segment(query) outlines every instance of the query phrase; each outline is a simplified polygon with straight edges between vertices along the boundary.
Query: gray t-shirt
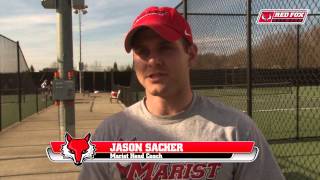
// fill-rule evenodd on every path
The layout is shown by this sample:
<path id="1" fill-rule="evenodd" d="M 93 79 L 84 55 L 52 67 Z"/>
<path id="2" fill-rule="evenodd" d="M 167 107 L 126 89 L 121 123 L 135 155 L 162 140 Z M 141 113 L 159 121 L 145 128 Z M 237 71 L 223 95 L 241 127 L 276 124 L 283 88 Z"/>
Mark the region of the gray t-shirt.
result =
<path id="1" fill-rule="evenodd" d="M 108 179 L 112 180 L 121 179 L 204 179 L 227 180 L 248 180 L 253 179 L 258 180 L 280 180 L 284 179 L 280 169 L 273 156 L 266 140 L 250 118 L 245 114 L 216 101 L 205 97 L 200 96 L 194 93 L 192 103 L 184 111 L 172 116 L 153 116 L 147 109 L 143 100 L 104 120 L 97 129 L 93 137 L 93 141 L 117 141 L 122 140 L 129 141 L 133 140 L 142 141 L 255 141 L 256 145 L 259 149 L 259 154 L 256 160 L 251 163 L 134 163 L 130 164 L 110 163 L 84 163 L 79 179 L 81 180 L 96 179 Z"/>

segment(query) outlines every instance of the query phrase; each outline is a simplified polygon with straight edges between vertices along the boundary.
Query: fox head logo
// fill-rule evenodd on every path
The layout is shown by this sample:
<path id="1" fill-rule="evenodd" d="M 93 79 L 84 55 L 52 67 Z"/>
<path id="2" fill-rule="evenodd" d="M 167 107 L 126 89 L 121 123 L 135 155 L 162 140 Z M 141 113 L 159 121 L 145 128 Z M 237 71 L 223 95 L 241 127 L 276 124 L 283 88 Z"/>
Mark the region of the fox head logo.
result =
<path id="1" fill-rule="evenodd" d="M 82 164 L 84 160 L 93 158 L 94 157 L 96 148 L 94 147 L 96 146 L 91 143 L 91 134 L 89 133 L 82 139 L 76 139 L 70 136 L 69 133 L 66 133 L 65 136 L 65 143 L 62 147 L 62 154 L 65 158 L 69 158 L 73 160 L 75 165 L 79 166 L 80 165 Z"/>
<path id="2" fill-rule="evenodd" d="M 272 18 L 272 13 L 268 12 L 263 12 L 265 13 L 262 13 L 261 17 L 264 22 L 271 22 Z"/>

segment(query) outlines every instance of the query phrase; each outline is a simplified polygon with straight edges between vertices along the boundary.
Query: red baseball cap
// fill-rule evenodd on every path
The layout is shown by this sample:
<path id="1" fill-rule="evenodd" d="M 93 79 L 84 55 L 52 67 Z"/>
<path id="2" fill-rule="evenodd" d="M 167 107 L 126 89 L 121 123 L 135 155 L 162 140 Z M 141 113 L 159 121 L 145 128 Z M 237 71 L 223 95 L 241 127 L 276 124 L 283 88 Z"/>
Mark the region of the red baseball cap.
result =
<path id="1" fill-rule="evenodd" d="M 125 39 L 125 48 L 128 53 L 132 50 L 132 37 L 137 31 L 143 27 L 147 27 L 151 29 L 157 33 L 163 38 L 171 42 L 176 41 L 183 37 L 192 44 L 193 44 L 192 32 L 188 23 L 180 14 L 176 9 L 169 7 L 159 7 L 151 6 L 153 7 L 146 8 L 134 21 L 132 26 Z"/>

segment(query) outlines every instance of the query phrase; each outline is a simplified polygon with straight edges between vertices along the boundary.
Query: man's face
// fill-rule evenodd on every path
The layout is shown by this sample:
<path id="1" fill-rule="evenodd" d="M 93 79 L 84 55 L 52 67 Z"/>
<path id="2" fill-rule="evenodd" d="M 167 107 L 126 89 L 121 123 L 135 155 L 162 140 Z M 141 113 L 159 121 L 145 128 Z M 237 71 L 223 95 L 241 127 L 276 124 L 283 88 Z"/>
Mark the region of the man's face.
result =
<path id="1" fill-rule="evenodd" d="M 189 73 L 190 66 L 195 57 L 196 52 L 193 52 L 193 54 L 188 53 L 188 49 L 183 44 L 181 39 L 175 42 L 169 42 L 162 38 L 156 33 L 150 29 L 144 29 L 139 31 L 135 35 L 133 45 L 133 57 L 134 65 L 138 80 L 143 85 L 146 90 L 146 93 L 155 96 L 168 97 L 180 93 L 184 90 L 190 88 Z"/>

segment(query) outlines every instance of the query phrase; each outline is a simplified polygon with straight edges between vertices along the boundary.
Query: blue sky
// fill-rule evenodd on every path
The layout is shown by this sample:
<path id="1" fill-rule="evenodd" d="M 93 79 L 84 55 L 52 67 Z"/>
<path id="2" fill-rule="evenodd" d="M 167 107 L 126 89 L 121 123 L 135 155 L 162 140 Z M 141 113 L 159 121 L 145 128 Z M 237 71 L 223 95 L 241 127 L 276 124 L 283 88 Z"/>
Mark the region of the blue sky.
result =
<path id="1" fill-rule="evenodd" d="M 160 6 L 169 6 L 174 7 L 182 1 L 180 0 L 86 0 L 86 4 L 89 6 L 88 13 L 82 19 L 82 58 L 83 62 L 89 65 L 100 65 L 102 70 L 116 62 L 120 65 L 125 66 L 132 63 L 132 59 L 131 54 L 126 53 L 123 46 L 124 37 L 129 29 L 133 20 L 142 10 L 151 5 Z M 56 46 L 56 15 L 55 10 L 44 9 L 41 5 L 41 0 L 0 0 L 1 5 L 0 18 L 0 34 L 1 34 L 15 41 L 19 41 L 23 52 L 29 66 L 32 65 L 38 70 L 51 66 L 56 60 L 57 53 Z M 246 44 L 245 27 L 245 18 L 222 18 L 218 16 L 193 16 L 188 19 L 189 23 L 191 24 L 195 42 L 199 48 L 199 53 L 232 53 L 240 48 L 244 48 Z M 227 13 L 245 13 L 245 1 L 241 0 L 223 1 L 204 0 L 200 1 L 195 0 L 187 6 L 192 12 Z M 309 0 L 307 4 L 295 3 L 301 0 L 293 0 L 290 4 L 266 2 L 253 3 L 253 10 L 256 14 L 262 8 L 309 8 L 314 10 L 313 14 L 319 11 L 318 5 L 320 1 L 316 2 Z M 77 70 L 79 59 L 79 32 L 78 15 L 73 14 L 73 42 L 74 66 Z M 253 25 L 253 31 L 262 27 Z M 266 31 L 257 31 L 259 34 Z"/>
<path id="2" fill-rule="evenodd" d="M 82 60 L 89 65 L 99 64 L 104 67 L 111 66 L 115 61 L 120 65 L 132 64 L 131 54 L 127 54 L 123 47 L 123 43 L 125 35 L 129 29 L 134 18 L 145 8 L 152 5 L 161 6 L 168 6 L 175 7 L 181 0 L 85 0 L 88 7 L 88 13 L 82 19 Z M 45 9 L 41 6 L 41 0 L 0 0 L 1 5 L 0 18 L 0 34 L 1 34 L 15 41 L 19 41 L 28 65 L 33 65 L 38 71 L 51 65 L 56 61 L 57 54 L 56 45 L 56 14 L 55 10 Z M 73 13 L 73 38 L 74 68 L 78 68 L 77 64 L 79 60 L 79 24 L 77 15 Z"/>

